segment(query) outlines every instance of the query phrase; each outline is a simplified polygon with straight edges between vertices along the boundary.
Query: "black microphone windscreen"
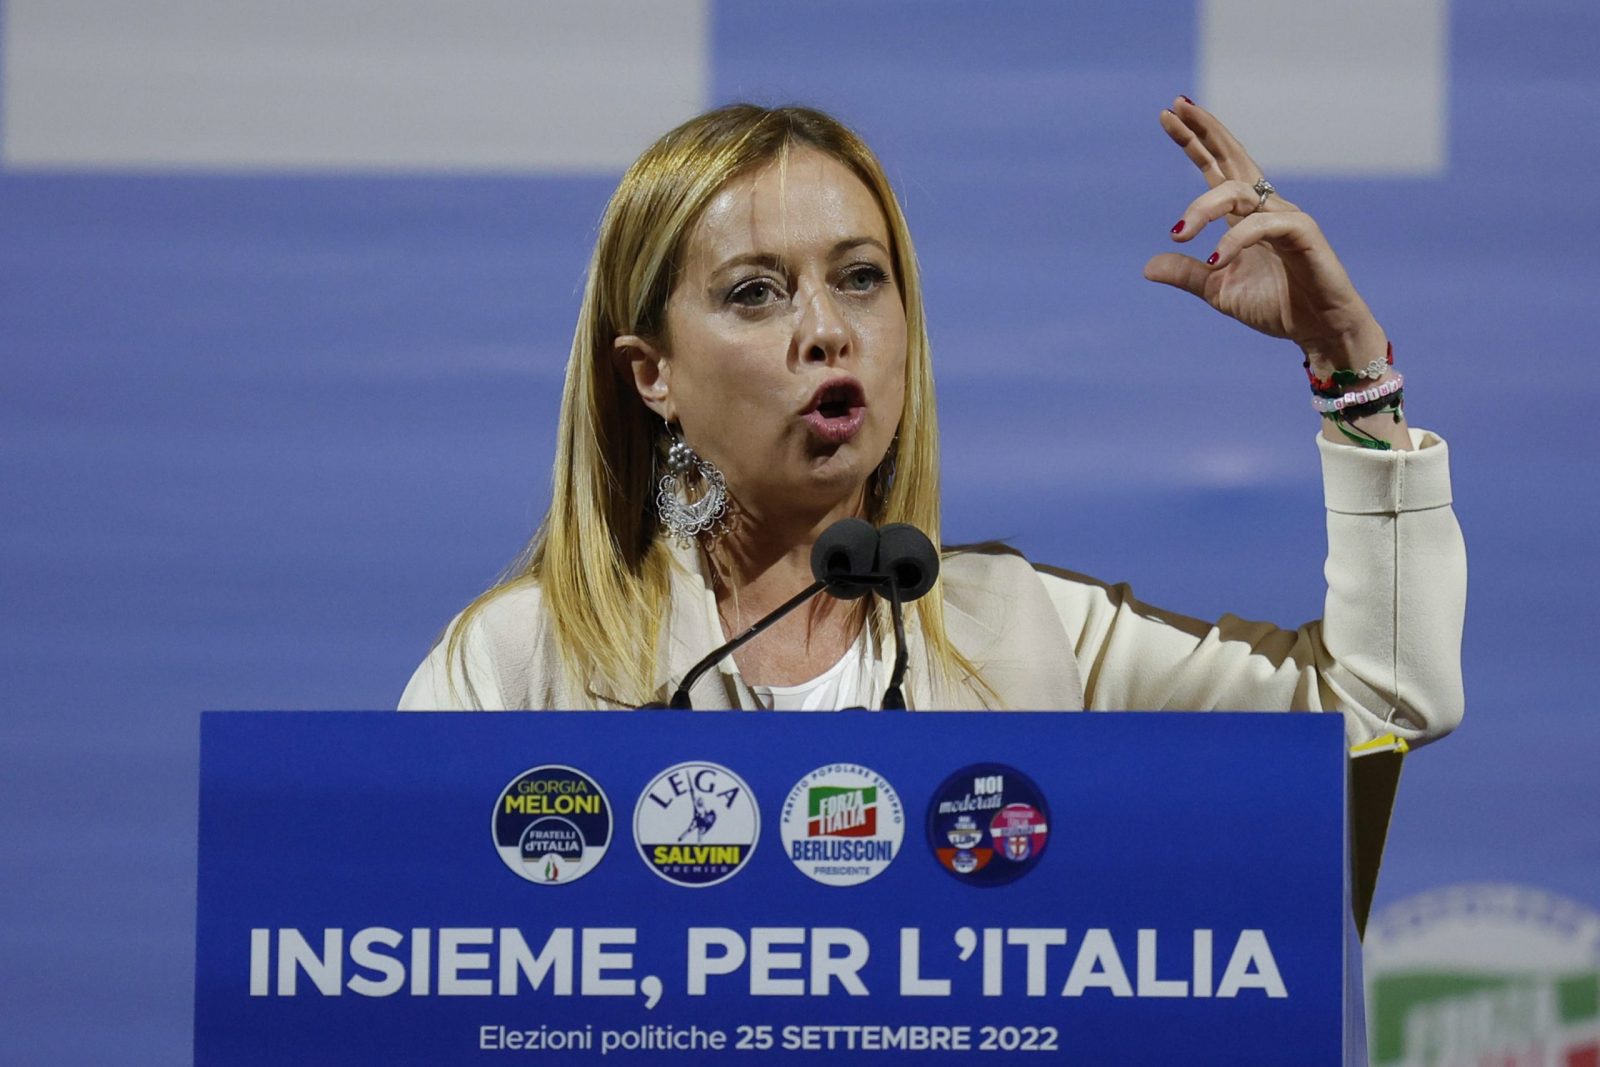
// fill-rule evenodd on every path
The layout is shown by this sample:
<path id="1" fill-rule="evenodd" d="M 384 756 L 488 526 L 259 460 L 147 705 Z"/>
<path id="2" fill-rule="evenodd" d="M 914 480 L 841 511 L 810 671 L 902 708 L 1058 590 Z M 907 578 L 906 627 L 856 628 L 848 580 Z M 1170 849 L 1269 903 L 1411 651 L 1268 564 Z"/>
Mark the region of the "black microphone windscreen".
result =
<path id="1" fill-rule="evenodd" d="M 880 572 L 893 578 L 898 586 L 901 600 L 907 602 L 916 600 L 930 591 L 938 577 L 940 566 L 939 556 L 930 539 L 915 526 L 904 523 L 887 524 L 878 531 L 879 537 L 877 567 Z"/>
<path id="2" fill-rule="evenodd" d="M 829 594 L 841 599 L 857 599 L 871 590 L 871 583 L 856 580 L 859 576 L 871 576 L 878 553 L 878 532 L 870 523 L 858 518 L 847 518 L 838 521 L 823 531 L 814 544 L 811 560 L 813 575 L 819 581 L 826 582 Z"/>

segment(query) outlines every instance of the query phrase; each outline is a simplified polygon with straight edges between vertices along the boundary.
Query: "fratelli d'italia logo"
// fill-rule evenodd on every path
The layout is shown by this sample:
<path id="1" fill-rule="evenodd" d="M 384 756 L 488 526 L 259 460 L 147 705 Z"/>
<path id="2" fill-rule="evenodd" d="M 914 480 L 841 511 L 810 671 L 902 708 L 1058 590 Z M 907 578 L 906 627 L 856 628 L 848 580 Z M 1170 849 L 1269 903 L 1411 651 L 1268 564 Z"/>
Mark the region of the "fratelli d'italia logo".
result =
<path id="1" fill-rule="evenodd" d="M 899 797 L 891 785 L 879 774 L 858 764 L 840 763 L 821 766 L 800 780 L 792 789 L 782 808 L 781 833 L 787 855 L 799 870 L 811 878 L 826 885 L 847 886 L 866 882 L 885 870 L 901 848 L 904 831 L 904 815 Z"/>
<path id="2" fill-rule="evenodd" d="M 641 856 L 654 873 L 675 884 L 697 888 L 715 885 L 732 877 L 747 864 L 759 838 L 759 810 L 748 785 L 730 769 L 710 762 L 684 762 L 669 768 L 657 776 L 640 796 L 634 813 L 634 838 Z"/>
<path id="3" fill-rule="evenodd" d="M 999 763 L 979 763 L 960 769 L 946 779 L 935 792 L 928 809 L 927 824 L 928 842 L 941 866 L 958 879 L 977 886 L 999 886 L 1018 879 L 1036 866 L 1045 850 L 1050 828 L 1047 801 L 1033 781 L 1016 769 Z"/>
<path id="4" fill-rule="evenodd" d="M 598 864 L 609 847 L 613 829 L 611 804 L 597 782 L 582 772 L 563 765 L 542 765 L 522 772 L 500 792 L 491 824 L 496 848 L 506 865 L 521 877 L 540 885 L 562 885 L 581 878 Z"/>

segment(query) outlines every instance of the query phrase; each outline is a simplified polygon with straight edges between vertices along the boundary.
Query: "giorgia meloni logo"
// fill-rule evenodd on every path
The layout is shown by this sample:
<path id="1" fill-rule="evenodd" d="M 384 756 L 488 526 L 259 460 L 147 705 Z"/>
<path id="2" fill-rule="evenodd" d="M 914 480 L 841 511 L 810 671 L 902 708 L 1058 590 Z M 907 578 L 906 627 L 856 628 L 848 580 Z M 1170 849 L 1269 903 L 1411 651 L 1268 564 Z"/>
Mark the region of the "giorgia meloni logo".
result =
<path id="1" fill-rule="evenodd" d="M 747 784 L 730 769 L 710 762 L 684 762 L 662 771 L 639 797 L 634 816 L 634 838 L 644 862 L 659 876 L 678 885 L 699 888 L 724 882 L 744 867 L 753 853 L 759 836 L 759 809 Z"/>
<path id="2" fill-rule="evenodd" d="M 561 765 L 541 765 L 522 772 L 499 793 L 492 821 L 492 832 L 497 850 L 508 867 L 520 876 L 539 885 L 559 885 L 577 880 L 593 869 L 603 857 L 611 841 L 613 823 L 610 803 L 597 782 L 579 770 Z"/>

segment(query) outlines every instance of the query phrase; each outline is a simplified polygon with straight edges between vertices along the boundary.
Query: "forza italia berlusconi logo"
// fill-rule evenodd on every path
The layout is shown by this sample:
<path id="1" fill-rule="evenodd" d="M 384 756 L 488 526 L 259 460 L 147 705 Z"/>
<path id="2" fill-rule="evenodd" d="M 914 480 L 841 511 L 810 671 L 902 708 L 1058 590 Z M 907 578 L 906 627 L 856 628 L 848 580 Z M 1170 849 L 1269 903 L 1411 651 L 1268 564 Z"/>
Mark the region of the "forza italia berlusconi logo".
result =
<path id="1" fill-rule="evenodd" d="M 785 851 L 797 868 L 809 878 L 827 885 L 844 886 L 860 884 L 874 878 L 891 864 L 902 844 L 905 820 L 900 799 L 891 785 L 875 771 L 854 763 L 836 763 L 817 768 L 795 784 L 783 806 L 780 825 Z"/>
<path id="2" fill-rule="evenodd" d="M 693 761 L 678 764 L 661 772 L 641 794 L 634 813 L 634 839 L 645 864 L 661 878 L 682 886 L 701 888 L 724 882 L 746 866 L 759 840 L 760 818 L 756 801 L 746 782 L 729 769 L 714 763 Z"/>
<path id="3" fill-rule="evenodd" d="M 507 866 L 520 877 L 540 885 L 560 885 L 575 881 L 594 869 L 609 847 L 613 829 L 612 811 L 607 797 L 596 781 L 581 771 L 562 765 L 541 765 L 522 772 L 501 791 L 491 822 L 496 849 Z"/>

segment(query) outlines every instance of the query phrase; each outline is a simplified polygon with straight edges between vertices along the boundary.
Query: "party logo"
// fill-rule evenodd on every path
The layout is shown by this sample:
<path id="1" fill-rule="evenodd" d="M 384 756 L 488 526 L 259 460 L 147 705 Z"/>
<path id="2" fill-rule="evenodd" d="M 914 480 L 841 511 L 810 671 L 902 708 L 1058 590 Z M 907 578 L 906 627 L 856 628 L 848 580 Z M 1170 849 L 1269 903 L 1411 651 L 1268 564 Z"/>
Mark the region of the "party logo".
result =
<path id="1" fill-rule="evenodd" d="M 792 788 L 782 808 L 780 830 L 786 853 L 800 871 L 817 882 L 835 886 L 857 885 L 872 879 L 888 867 L 900 849 L 904 833 L 904 816 L 900 800 L 892 786 L 878 773 L 857 764 L 839 763 L 821 766 L 804 777 Z"/>
<path id="2" fill-rule="evenodd" d="M 583 877 L 601 861 L 611 842 L 613 823 L 610 803 L 597 782 L 579 770 L 559 765 L 541 765 L 521 773 L 499 793 L 492 820 L 492 832 L 497 851 L 508 867 L 519 876 L 540 885 L 562 885 Z"/>
<path id="3" fill-rule="evenodd" d="M 1366 981 L 1370 1063 L 1377 1067 L 1410 1067 L 1414 1065 L 1524 1067 L 1592 1067 L 1600 1062 L 1600 913 L 1586 904 L 1525 885 L 1480 883 L 1449 886 L 1404 899 L 1371 916 L 1362 953 Z"/>
<path id="4" fill-rule="evenodd" d="M 1049 836 L 1049 815 L 1045 798 L 1033 781 L 1014 768 L 998 763 L 973 764 L 952 774 L 938 787 L 928 807 L 927 826 L 929 844 L 942 867 L 961 881 L 985 887 L 1008 884 L 1030 871 L 1041 859 Z"/>
<path id="5" fill-rule="evenodd" d="M 676 884 L 696 888 L 719 884 L 745 867 L 759 839 L 759 812 L 754 796 L 745 781 L 724 766 L 705 762 L 685 762 L 664 770 L 641 794 L 634 815 L 634 838 L 642 859 L 659 876 Z"/>

